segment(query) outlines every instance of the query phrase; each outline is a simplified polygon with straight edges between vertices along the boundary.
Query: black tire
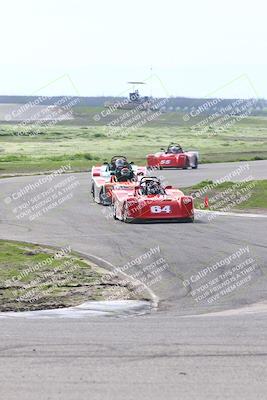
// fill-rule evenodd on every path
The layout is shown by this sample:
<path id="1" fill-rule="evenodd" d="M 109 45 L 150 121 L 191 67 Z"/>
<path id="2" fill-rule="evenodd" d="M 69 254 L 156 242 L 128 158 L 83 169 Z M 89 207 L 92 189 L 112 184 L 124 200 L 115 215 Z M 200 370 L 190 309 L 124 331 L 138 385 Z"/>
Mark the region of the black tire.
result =
<path id="1" fill-rule="evenodd" d="M 123 209 L 122 218 L 123 222 L 128 223 L 131 221 L 127 216 L 126 204 L 123 205 Z"/>
<path id="2" fill-rule="evenodd" d="M 117 220 L 118 219 L 116 213 L 116 208 L 114 204 L 113 206 L 113 216 L 114 220 Z"/>
<path id="3" fill-rule="evenodd" d="M 95 200 L 95 188 L 94 183 L 92 183 L 91 190 L 91 194 L 94 200 Z"/>
<path id="4" fill-rule="evenodd" d="M 111 206 L 112 204 L 111 198 L 106 195 L 104 187 L 101 187 L 99 194 L 99 200 L 100 204 L 104 205 L 105 206 Z"/>
<path id="5" fill-rule="evenodd" d="M 195 162 L 195 163 L 193 167 L 191 168 L 193 169 L 197 169 L 198 167 L 198 160 L 196 157 Z"/>
<path id="6" fill-rule="evenodd" d="M 187 156 L 186 159 L 186 163 L 184 167 L 181 169 L 185 170 L 188 169 L 189 165 L 189 160 Z"/>
<path id="7" fill-rule="evenodd" d="M 103 206 L 104 202 L 106 195 L 104 193 L 103 187 L 102 187 L 99 193 L 99 198 L 100 204 L 102 204 Z"/>

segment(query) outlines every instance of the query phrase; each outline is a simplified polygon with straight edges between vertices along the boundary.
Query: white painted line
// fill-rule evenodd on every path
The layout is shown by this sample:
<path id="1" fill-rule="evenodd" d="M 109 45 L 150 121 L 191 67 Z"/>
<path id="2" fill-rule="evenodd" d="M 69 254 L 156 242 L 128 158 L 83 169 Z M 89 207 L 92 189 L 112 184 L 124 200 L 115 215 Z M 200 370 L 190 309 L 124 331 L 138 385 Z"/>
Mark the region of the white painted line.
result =
<path id="1" fill-rule="evenodd" d="M 87 253 L 82 253 L 73 249 L 72 250 L 82 256 L 89 259 L 89 261 L 94 262 L 93 260 L 99 261 L 100 263 L 108 265 L 113 269 L 111 271 L 107 268 L 107 275 L 109 272 L 116 272 L 124 276 L 129 280 L 138 285 L 143 286 L 148 293 L 151 299 L 150 303 L 151 309 L 155 309 L 158 307 L 159 299 L 153 291 L 146 284 L 139 280 L 128 275 L 124 272 L 120 271 L 120 269 L 115 267 L 113 264 L 100 257 Z M 113 303 L 113 307 L 116 302 L 119 303 L 119 302 L 127 304 L 125 308 L 129 307 L 129 304 L 133 303 L 142 304 L 143 302 L 143 308 L 147 308 L 144 306 L 147 302 L 139 300 L 118 300 L 113 302 L 109 301 L 102 302 L 106 305 Z M 92 304 L 95 303 L 96 307 L 99 302 L 87 302 L 80 306 L 68 308 L 66 312 L 67 315 L 69 313 L 73 314 L 73 310 L 75 310 L 75 315 L 77 315 L 77 310 L 84 305 L 90 304 L 91 311 L 96 314 L 96 310 L 92 311 Z M 25 315 L 25 312 L 18 313 L 14 312 L 14 314 L 21 314 Z M 85 306 L 85 312 L 88 313 L 90 312 Z M 38 243 L 27 242 L 23 243 L 37 244 Z M 50 313 L 50 310 L 42 310 L 46 312 Z M 8 313 L 1 313 L 1 317 L 5 314 L 7 315 Z M 104 311 L 100 312 L 103 316 Z M 54 247 L 56 246 L 50 245 L 46 245 L 49 246 Z M 60 313 L 61 315 L 61 310 L 65 310 L 60 308 Z M 100 267 L 102 265 L 95 264 Z M 41 244 L 44 246 L 46 244 Z M 11 315 L 14 317 L 15 315 Z M 31 311 L 34 312 L 36 311 Z"/>
<path id="2" fill-rule="evenodd" d="M 87 253 L 79 253 L 85 257 L 87 257 L 86 256 L 101 262 L 110 266 L 113 270 L 112 272 L 118 271 L 118 273 L 123 275 L 124 276 L 128 279 L 129 279 L 133 282 L 137 283 L 145 288 L 151 298 L 152 307 L 155 308 L 157 308 L 158 307 L 159 299 L 157 295 L 153 292 L 151 288 L 149 288 L 146 284 L 139 280 L 130 276 L 123 272 L 118 268 L 117 268 L 111 263 L 100 257 Z"/>
<path id="3" fill-rule="evenodd" d="M 196 212 L 206 214 L 210 214 L 222 216 L 229 216 L 238 217 L 255 218 L 267 218 L 267 214 L 259 214 L 241 213 L 223 212 L 217 211 L 203 210 L 195 209 Z"/>
<path id="4" fill-rule="evenodd" d="M 206 318 L 207 317 L 225 317 L 234 316 L 251 315 L 258 314 L 267 313 L 267 302 L 261 302 L 240 308 L 234 309 L 225 310 L 216 312 L 202 314 L 192 315 L 186 315 L 181 317 L 183 318 L 187 318 L 192 317 L 197 318 L 202 317 Z"/>

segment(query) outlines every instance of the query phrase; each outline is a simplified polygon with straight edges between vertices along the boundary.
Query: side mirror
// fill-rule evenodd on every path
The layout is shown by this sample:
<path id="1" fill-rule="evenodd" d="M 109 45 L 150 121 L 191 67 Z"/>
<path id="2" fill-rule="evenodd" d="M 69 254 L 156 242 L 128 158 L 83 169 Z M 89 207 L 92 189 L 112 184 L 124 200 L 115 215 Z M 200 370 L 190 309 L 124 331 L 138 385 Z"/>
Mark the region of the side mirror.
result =
<path id="1" fill-rule="evenodd" d="M 164 188 L 166 189 L 172 189 L 172 187 L 173 186 L 169 185 Z"/>

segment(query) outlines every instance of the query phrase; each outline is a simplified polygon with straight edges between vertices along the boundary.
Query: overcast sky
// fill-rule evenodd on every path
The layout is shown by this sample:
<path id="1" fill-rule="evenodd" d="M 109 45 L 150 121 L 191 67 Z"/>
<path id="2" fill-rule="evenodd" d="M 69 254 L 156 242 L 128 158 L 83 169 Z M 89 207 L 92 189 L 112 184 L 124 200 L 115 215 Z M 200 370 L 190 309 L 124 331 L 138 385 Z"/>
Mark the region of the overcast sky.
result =
<path id="1" fill-rule="evenodd" d="M 122 94 L 128 90 L 126 82 L 130 80 L 146 80 L 147 84 L 142 89 L 143 94 L 200 97 L 267 97 L 266 66 L 266 42 L 267 34 L 266 12 L 267 6 L 264 1 L 226 0 L 219 2 L 212 0 L 65 0 L 2 0 L 0 29 L 1 37 L 1 83 L 0 94 L 25 95 L 36 93 L 44 95 L 76 95 L 89 96 Z"/>

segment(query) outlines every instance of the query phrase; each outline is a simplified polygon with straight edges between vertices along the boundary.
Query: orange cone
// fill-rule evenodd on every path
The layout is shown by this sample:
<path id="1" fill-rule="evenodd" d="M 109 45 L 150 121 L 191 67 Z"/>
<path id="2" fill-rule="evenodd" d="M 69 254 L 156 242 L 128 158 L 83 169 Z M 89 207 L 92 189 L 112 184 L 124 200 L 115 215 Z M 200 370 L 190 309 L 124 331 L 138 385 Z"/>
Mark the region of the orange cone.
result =
<path id="1" fill-rule="evenodd" d="M 208 196 L 205 196 L 204 202 L 204 206 L 205 208 L 209 208 L 209 200 Z"/>

